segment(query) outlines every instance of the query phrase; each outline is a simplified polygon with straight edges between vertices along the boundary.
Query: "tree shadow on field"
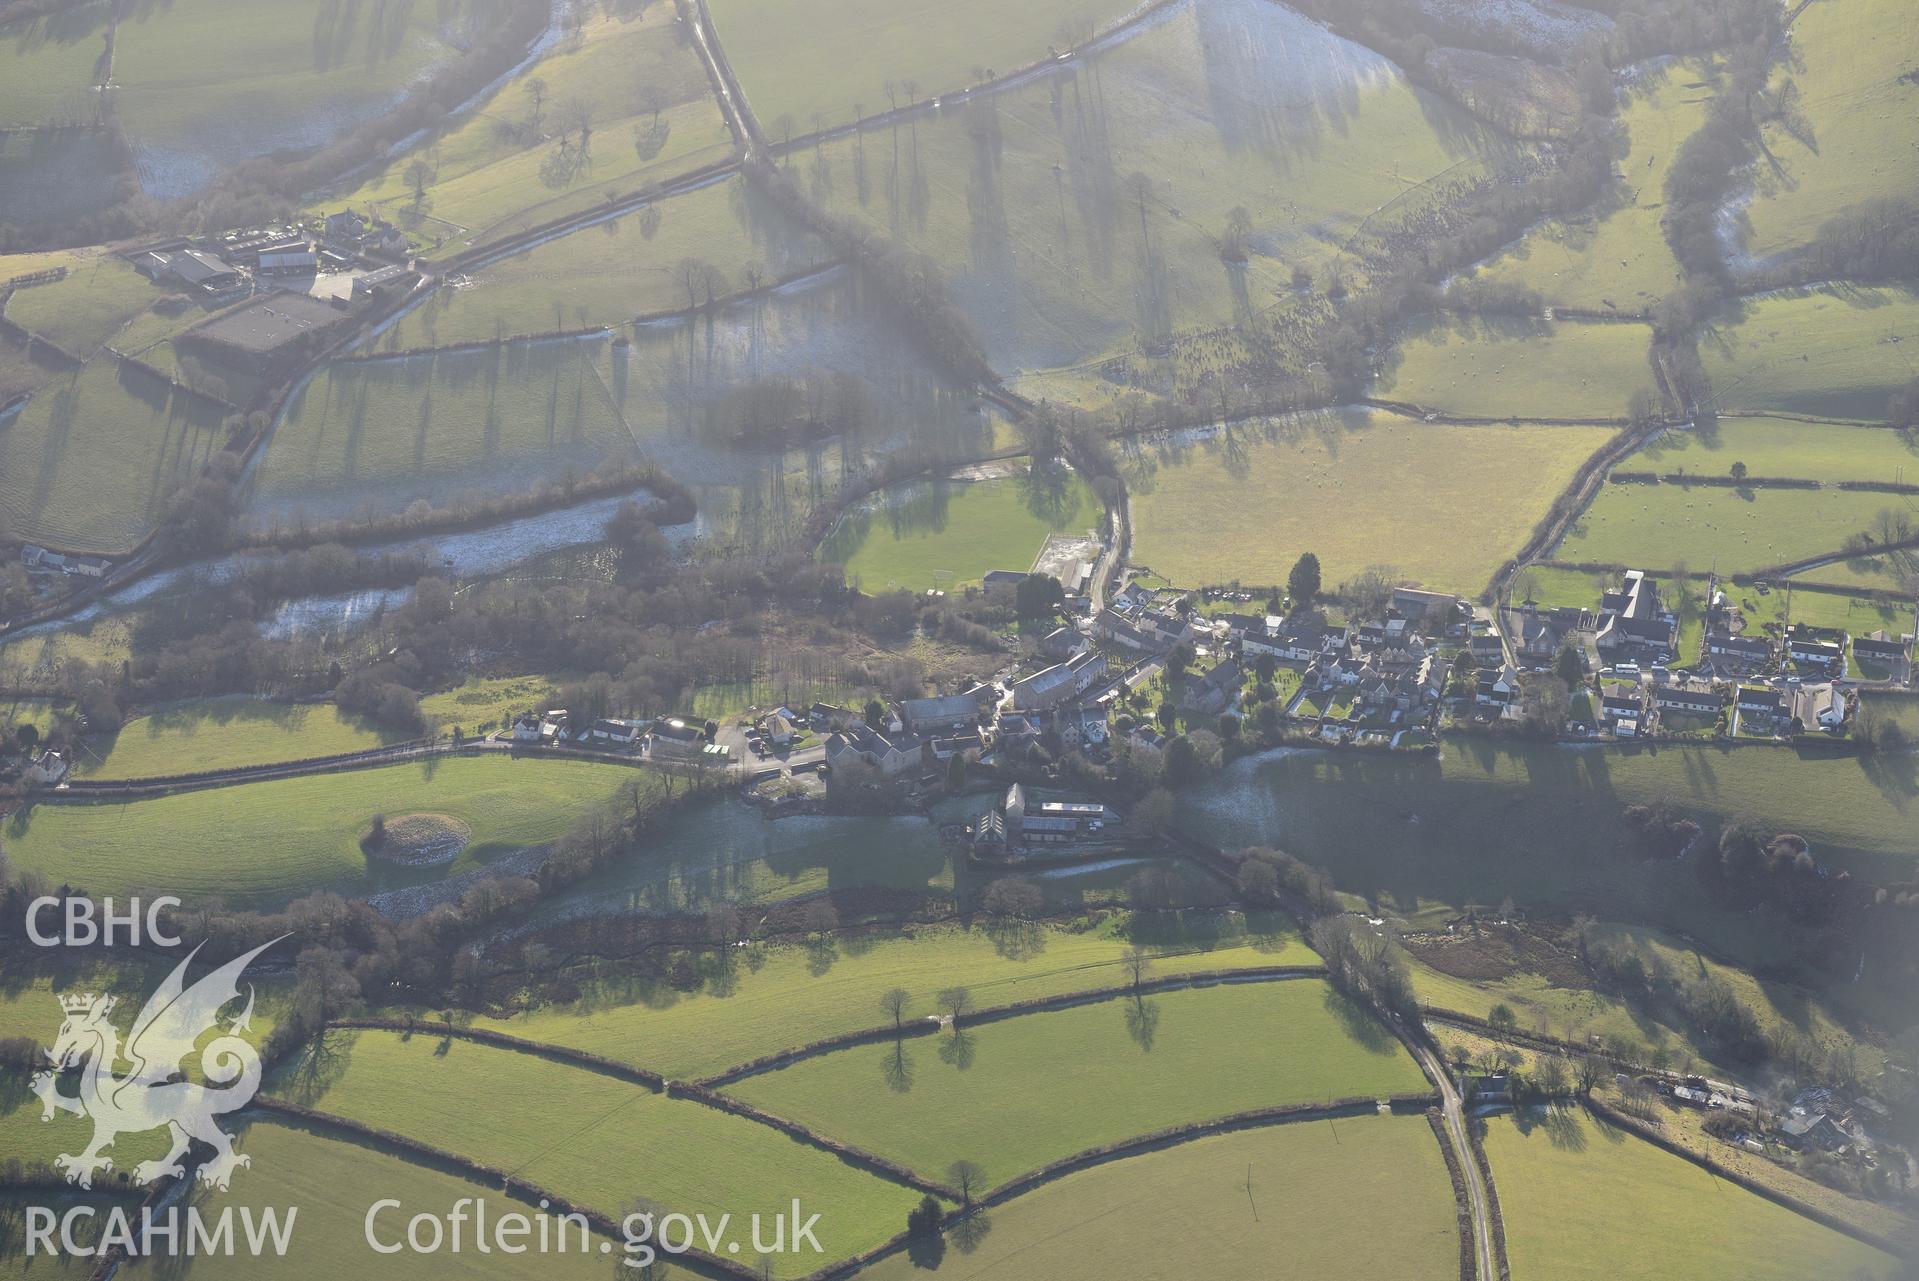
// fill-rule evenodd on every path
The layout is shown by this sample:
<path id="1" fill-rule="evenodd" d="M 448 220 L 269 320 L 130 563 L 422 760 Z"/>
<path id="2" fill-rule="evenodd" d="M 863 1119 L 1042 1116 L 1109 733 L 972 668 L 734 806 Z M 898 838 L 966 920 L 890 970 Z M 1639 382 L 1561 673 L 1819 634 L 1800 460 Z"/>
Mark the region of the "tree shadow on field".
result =
<path id="1" fill-rule="evenodd" d="M 995 918 L 987 922 L 984 930 L 998 956 L 1010 960 L 1024 961 L 1036 958 L 1046 950 L 1047 936 L 1045 929 L 1036 922 L 1007 918 Z"/>
<path id="2" fill-rule="evenodd" d="M 973 1065 L 977 1052 L 977 1036 L 960 1028 L 951 1035 L 940 1038 L 939 1055 L 942 1061 L 960 1071 L 965 1071 Z"/>
<path id="3" fill-rule="evenodd" d="M 1125 1019 L 1128 1037 L 1145 1052 L 1150 1053 L 1154 1046 L 1161 1015 L 1161 1003 L 1137 998 L 1125 1004 Z"/>
<path id="4" fill-rule="evenodd" d="M 911 1091 L 913 1082 L 913 1061 L 906 1051 L 905 1041 L 899 1038 L 886 1052 L 881 1062 L 881 1075 L 888 1088 L 895 1093 L 906 1093 Z"/>
<path id="5" fill-rule="evenodd" d="M 909 1238 L 907 1245 L 907 1255 L 914 1268 L 932 1271 L 938 1270 L 944 1259 L 946 1248 L 946 1241 L 943 1234 L 935 1232 L 926 1235 Z"/>
<path id="6" fill-rule="evenodd" d="M 949 1232 L 954 1248 L 962 1254 L 972 1254 L 990 1232 L 992 1227 L 992 1219 L 982 1210 L 977 1210 L 953 1225 Z"/>
<path id="7" fill-rule="evenodd" d="M 332 1029 L 323 1032 L 300 1051 L 278 1084 L 276 1092 L 302 1106 L 313 1106 L 343 1076 L 350 1065 L 351 1052 L 358 1035 L 349 1030 Z"/>
<path id="8" fill-rule="evenodd" d="M 1329 987 L 1323 999 L 1324 1008 L 1336 1019 L 1347 1034 L 1364 1049 L 1373 1054 L 1390 1055 L 1400 1048 L 1396 1040 L 1376 1018 L 1358 1004 Z"/>

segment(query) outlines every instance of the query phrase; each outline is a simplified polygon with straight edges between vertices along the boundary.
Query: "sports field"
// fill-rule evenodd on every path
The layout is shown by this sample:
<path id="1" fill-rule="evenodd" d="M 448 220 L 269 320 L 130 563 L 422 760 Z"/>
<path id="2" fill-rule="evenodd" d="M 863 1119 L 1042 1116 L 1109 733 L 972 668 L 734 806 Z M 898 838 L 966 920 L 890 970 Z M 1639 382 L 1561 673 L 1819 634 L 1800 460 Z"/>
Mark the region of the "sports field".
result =
<path id="1" fill-rule="evenodd" d="M 937 1178 L 959 1158 L 982 1164 L 989 1187 L 1075 1152 L 1159 1128 L 1279 1104 L 1422 1091 L 1427 1084 L 1411 1058 L 1383 1027 L 1320 980 L 1303 979 L 1181 990 L 1030 1014 L 894 1044 L 868 1045 L 820 1056 L 727 1087 L 727 1091 L 773 1113 L 830 1132 Z"/>
<path id="2" fill-rule="evenodd" d="M 381 732 L 339 712 L 332 704 L 284 704 L 243 697 L 226 697 L 173 705 L 130 720 L 109 740 L 89 739 L 75 762 L 76 774 L 105 780 L 157 776 L 305 759 L 361 750 L 396 740 L 400 736 Z"/>
<path id="3" fill-rule="evenodd" d="M 932 254 L 1003 376 L 1149 351 L 1294 302 L 1291 269 L 1304 266 L 1323 289 L 1335 262 L 1360 235 L 1382 236 L 1512 157 L 1514 149 L 1454 107 L 1411 87 L 1387 60 L 1268 0 L 1211 0 L 1167 9 L 1091 59 L 925 118 L 881 126 L 787 158 L 803 187 L 837 212 L 860 215 L 905 245 Z M 1235 209 L 1244 209 L 1243 262 L 1222 259 L 1222 242 Z M 1189 355 L 1200 363 L 1234 344 L 1210 332 Z"/>
<path id="4" fill-rule="evenodd" d="M 1900 504 L 1898 495 L 1831 489 L 1774 489 L 1740 490 L 1717 486 L 1607 484 L 1553 554 L 1563 560 L 1667 568 L 1681 561 L 1728 575 L 1796 561 L 1839 550 L 1850 536 L 1872 530 L 1879 512 Z"/>
<path id="5" fill-rule="evenodd" d="M 930 1273 L 947 1281 L 1077 1275 L 1202 1276 L 1220 1281 L 1268 1281 L 1272 1278 L 1450 1276 L 1458 1255 L 1454 1204 L 1447 1172 L 1431 1130 L 1421 1118 L 1367 1116 L 1269 1127 L 1215 1136 L 1089 1169 L 1041 1186 L 987 1212 L 988 1231 L 975 1243 L 966 1227 L 948 1231 L 944 1249 L 894 1255 L 865 1274 L 879 1281 L 907 1281 Z"/>
<path id="6" fill-rule="evenodd" d="M 635 781 L 652 786 L 651 774 L 617 765 L 561 760 L 512 760 L 502 756 L 435 759 L 421 763 L 240 785 L 120 803 L 37 805 L 18 811 L 5 823 L 9 855 L 17 867 L 34 868 L 99 895 L 165 891 L 191 901 L 218 895 L 229 903 L 272 903 L 321 887 L 359 893 L 434 880 L 478 867 L 516 849 L 557 838 L 588 808 Z M 418 813 L 449 816 L 470 830 L 469 843 L 451 864 L 413 868 L 386 865 L 362 852 L 358 844 L 376 813 L 394 817 Z"/>
<path id="7" fill-rule="evenodd" d="M 443 134 L 431 136 L 379 168 L 344 199 L 353 207 L 372 207 L 430 244 L 443 238 L 483 243 L 692 169 L 730 157 L 730 138 L 690 41 L 671 4 L 625 4 L 597 7 L 578 28 Z M 582 108 L 593 129 L 585 157 L 574 148 L 561 152 L 557 132 L 576 133 Z M 407 175 L 415 159 L 424 160 L 431 171 L 418 201 Z"/>
<path id="8" fill-rule="evenodd" d="M 1374 389 L 1376 395 L 1453 415 L 1499 418 L 1624 418 L 1633 393 L 1655 389 L 1648 357 L 1651 329 L 1637 324 L 1557 322 L 1517 317 L 1452 317 L 1418 322 L 1403 335 Z"/>
<path id="9" fill-rule="evenodd" d="M 1714 1179 L 1707 1171 L 1575 1110 L 1540 1111 L 1488 1118 L 1486 1142 L 1501 1205 L 1513 1273 L 1568 1279 L 1666 1278 L 1678 1275 L 1715 1281 L 1795 1281 L 1808 1276 L 1890 1278 L 1898 1265 L 1889 1257 L 1759 1197 Z"/>
<path id="10" fill-rule="evenodd" d="M 593 365 L 590 344 L 564 342 L 366 361 L 336 362 L 305 385 L 276 423 L 252 480 L 255 510 L 328 516 L 397 511 L 422 498 L 443 503 L 468 490 L 486 495 L 510 492 L 628 455 L 633 443 Z"/>
<path id="11" fill-rule="evenodd" d="M 1775 75 L 1775 84 L 1789 78 L 1797 91 L 1790 120 L 1768 122 L 1763 133 L 1767 161 L 1754 170 L 1755 196 L 1744 208 L 1748 251 L 1761 259 L 1808 243 L 1825 220 L 1864 201 L 1879 198 L 1913 199 L 1919 192 L 1913 176 L 1919 164 L 1919 86 L 1908 75 L 1919 40 L 1919 13 L 1901 0 L 1843 0 L 1837 3 L 1813 3 L 1798 14 L 1791 30 L 1791 61 Z"/>
<path id="12" fill-rule="evenodd" d="M 1151 976 L 1318 962 L 1290 922 L 1269 914 L 1209 918 L 1196 914 L 1191 922 L 1161 925 L 1136 917 L 1129 928 L 1110 921 L 1096 931 L 1079 932 L 1050 927 L 932 927 L 844 935 L 827 946 L 777 946 L 758 952 L 746 963 L 702 963 L 699 986 L 689 992 L 647 976 L 583 979 L 583 994 L 575 1004 L 543 1006 L 505 1019 L 480 1019 L 477 1025 L 643 1065 L 675 1078 L 710 1074 L 788 1047 L 889 1023 L 878 998 L 898 986 L 912 997 L 905 1016 L 909 1022 L 936 1013 L 935 994 L 960 974 L 983 1007 L 1121 985 L 1131 981 L 1123 962 L 1126 949 L 1135 942 L 1152 952 Z"/>
<path id="13" fill-rule="evenodd" d="M 622 1080 L 520 1052 L 435 1036 L 428 1027 L 414 1033 L 358 1032 L 317 1061 L 296 1062 L 268 1085 L 270 1091 L 320 1110 L 395 1131 L 499 1169 L 508 1169 L 543 1189 L 615 1216 L 638 1200 L 690 1214 L 771 1214 L 798 1196 L 822 1214 L 819 1236 L 830 1260 L 865 1249 L 898 1232 L 919 1194 L 876 1177 L 759 1123 L 684 1099 L 674 1099 Z M 809 1254 L 789 1253 L 774 1261 L 776 1276 L 804 1275 L 824 1261 Z M 493 1106 L 497 1100 L 515 1100 L 510 1110 Z"/>
<path id="14" fill-rule="evenodd" d="M 1653 470 L 1663 473 L 1682 472 L 1711 476 L 1728 476 L 1735 464 L 1744 464 L 1745 474 L 1754 477 L 1785 477 L 1823 481 L 1893 479 L 1902 469 L 1919 478 L 1919 442 L 1896 431 L 1763 417 L 1717 419 L 1707 431 L 1684 428 L 1668 431 L 1620 465 L 1622 471 Z"/>
<path id="15" fill-rule="evenodd" d="M 1575 471 L 1611 434 L 1607 428 L 1428 424 L 1366 411 L 1344 411 L 1142 441 L 1129 487 L 1134 527 L 1133 561 L 1183 586 L 1227 582 L 1282 584 L 1300 552 L 1315 552 L 1329 587 L 1372 565 L 1390 563 L 1400 575 L 1431 587 L 1474 594 L 1521 544 Z M 1388 536 L 1392 530 L 1420 532 L 1414 537 Z"/>
<path id="16" fill-rule="evenodd" d="M 172 495 L 225 440 L 220 430 L 227 411 L 215 402 L 169 386 L 152 375 L 108 359 L 98 359 L 41 387 L 31 400 L 0 432 L 0 512 L 14 536 L 81 552 L 118 553 L 128 550 L 157 523 Z"/>
<path id="17" fill-rule="evenodd" d="M 1719 409 L 1727 411 L 1782 411 L 1834 418 L 1884 421 L 1890 397 L 1919 374 L 1919 293 L 1905 288 L 1840 285 L 1802 291 L 1778 292 L 1748 302 L 1701 337 L 1699 348 Z"/>
<path id="18" fill-rule="evenodd" d="M 892 490 L 846 513 L 821 547 L 822 558 L 844 564 L 847 580 L 872 593 L 892 589 L 955 589 L 976 583 L 991 569 L 1027 570 L 1050 534 L 1088 535 L 1103 524 L 1102 508 L 1083 481 L 1071 473 L 1048 471 L 976 481 L 915 483 Z"/>
<path id="19" fill-rule="evenodd" d="M 1680 272 L 1660 229 L 1667 174 L 1680 146 L 1703 122 L 1713 90 L 1707 70 L 1694 62 L 1674 62 L 1645 68 L 1624 91 L 1618 122 L 1627 142 L 1616 171 L 1623 176 L 1597 208 L 1573 219 L 1551 221 L 1530 232 L 1511 250 L 1493 259 L 1477 273 L 1483 278 L 1531 287 L 1555 304 L 1586 309 L 1632 312 L 1648 308 L 1674 289 Z"/>

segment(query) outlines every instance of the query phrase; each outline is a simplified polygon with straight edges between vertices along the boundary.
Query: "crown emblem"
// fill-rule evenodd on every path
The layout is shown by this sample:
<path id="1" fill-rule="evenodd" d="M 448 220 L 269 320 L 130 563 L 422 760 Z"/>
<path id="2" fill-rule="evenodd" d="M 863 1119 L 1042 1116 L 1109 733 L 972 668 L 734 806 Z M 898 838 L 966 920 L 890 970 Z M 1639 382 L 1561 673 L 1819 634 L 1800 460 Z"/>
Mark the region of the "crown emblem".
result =
<path id="1" fill-rule="evenodd" d="M 79 995 L 63 995 L 58 998 L 64 1012 L 68 1014 L 82 1014 L 90 1012 L 96 1004 L 98 999 L 95 993 L 86 993 Z"/>

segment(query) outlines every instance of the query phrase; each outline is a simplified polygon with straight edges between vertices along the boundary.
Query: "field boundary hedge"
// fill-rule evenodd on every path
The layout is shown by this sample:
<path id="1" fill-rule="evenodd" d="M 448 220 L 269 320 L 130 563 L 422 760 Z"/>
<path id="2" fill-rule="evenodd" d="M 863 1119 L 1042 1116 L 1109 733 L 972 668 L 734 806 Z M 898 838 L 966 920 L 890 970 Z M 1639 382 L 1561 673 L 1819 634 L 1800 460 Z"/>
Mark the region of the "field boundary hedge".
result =
<path id="1" fill-rule="evenodd" d="M 849 1143 L 819 1133 L 800 1123 L 776 1116 L 740 1099 L 725 1095 L 695 1082 L 667 1082 L 665 1092 L 667 1097 L 686 1099 L 769 1126 L 802 1143 L 836 1155 L 848 1163 L 889 1181 L 954 1201 L 962 1199 L 957 1189 L 922 1176 L 902 1164 Z"/>
<path id="2" fill-rule="evenodd" d="M 1296 965 L 1202 971 L 1147 980 L 1138 985 L 1126 984 L 1033 998 L 972 1011 L 961 1018 L 962 1025 L 975 1026 L 1020 1016 L 1100 1002 L 1127 996 L 1236 982 L 1265 982 L 1328 977 L 1324 965 Z M 887 1040 L 928 1035 L 944 1030 L 946 1020 L 923 1017 L 899 1025 L 880 1025 L 838 1034 L 751 1060 L 692 1082 L 703 1089 L 716 1089 L 840 1049 Z"/>
<path id="3" fill-rule="evenodd" d="M 999 1186 L 945 1219 L 948 1225 L 1012 1200 L 1052 1181 L 1099 1165 L 1167 1149 L 1229 1131 L 1325 1119 L 1376 1114 L 1379 1099 L 1353 1097 L 1318 1103 L 1292 1104 L 1245 1111 L 1203 1121 L 1190 1122 L 1092 1148 L 1058 1159 Z M 813 1274 L 807 1281 L 839 1281 L 906 1247 L 912 1236 L 904 1231 L 887 1242 Z M 1434 1105 L 1436 1094 L 1390 1096 L 1387 1101 L 1396 1115 L 1415 1106 L 1424 1112 Z"/>
<path id="4" fill-rule="evenodd" d="M 664 1093 L 668 1087 L 666 1079 L 658 1073 L 615 1059 L 548 1043 L 530 1040 L 491 1030 L 413 1020 L 373 1017 L 350 1017 L 331 1020 L 329 1028 L 382 1031 L 464 1040 L 498 1049 L 521 1053 L 608 1076 Z"/>
<path id="5" fill-rule="evenodd" d="M 1455 1200 L 1459 1253 L 1459 1281 L 1476 1281 L 1476 1269 L 1472 1216 L 1469 1193 L 1462 1165 L 1437 1108 L 1429 1108 L 1424 1115 L 1437 1141 L 1451 1181 Z"/>
<path id="6" fill-rule="evenodd" d="M 513 1174 L 398 1133 L 276 1098 L 257 1095 L 247 1110 L 294 1118 L 318 1129 L 327 1130 L 395 1156 L 438 1167 L 497 1188 L 516 1199 L 559 1216 L 577 1214 L 592 1227 L 617 1240 L 624 1239 L 618 1221 L 602 1211 L 581 1205 Z M 669 1257 L 689 1259 L 732 1276 L 754 1281 L 757 1275 L 739 1263 L 695 1248 Z"/>
<path id="7" fill-rule="evenodd" d="M 1510 1281 L 1511 1275 L 1503 1216 L 1490 1163 L 1483 1142 L 1484 1121 L 1467 1115 L 1465 1127 L 1469 1143 L 1485 1189 L 1493 1251 L 1493 1264 L 1496 1270 L 1498 1281 Z"/>
<path id="8" fill-rule="evenodd" d="M 1713 1159 L 1709 1155 L 1691 1150 L 1664 1135 L 1660 1130 L 1589 1096 L 1582 1102 L 1596 1119 L 1625 1131 L 1724 1180 L 1794 1213 L 1897 1258 L 1905 1257 L 1900 1246 L 1889 1239 L 1758 1181 Z"/>

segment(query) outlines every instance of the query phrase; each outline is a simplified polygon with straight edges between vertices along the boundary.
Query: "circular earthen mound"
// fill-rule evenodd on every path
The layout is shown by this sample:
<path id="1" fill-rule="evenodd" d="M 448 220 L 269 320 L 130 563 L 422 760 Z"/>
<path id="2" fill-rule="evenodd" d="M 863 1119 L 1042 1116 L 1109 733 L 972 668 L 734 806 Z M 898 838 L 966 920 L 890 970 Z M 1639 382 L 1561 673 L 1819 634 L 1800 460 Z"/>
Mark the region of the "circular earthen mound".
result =
<path id="1" fill-rule="evenodd" d="M 446 815 L 422 813 L 388 818 L 385 823 L 385 840 L 367 851 L 385 862 L 407 866 L 422 866 L 448 863 L 457 857 L 470 841 L 470 830 L 463 822 Z"/>

